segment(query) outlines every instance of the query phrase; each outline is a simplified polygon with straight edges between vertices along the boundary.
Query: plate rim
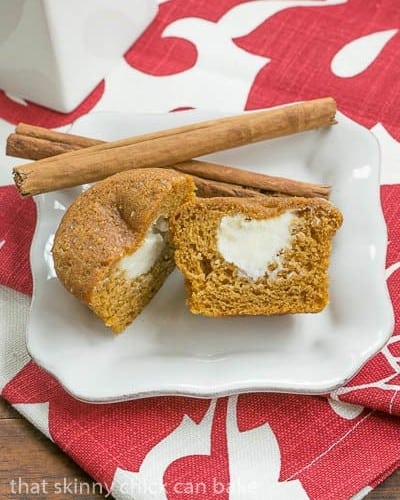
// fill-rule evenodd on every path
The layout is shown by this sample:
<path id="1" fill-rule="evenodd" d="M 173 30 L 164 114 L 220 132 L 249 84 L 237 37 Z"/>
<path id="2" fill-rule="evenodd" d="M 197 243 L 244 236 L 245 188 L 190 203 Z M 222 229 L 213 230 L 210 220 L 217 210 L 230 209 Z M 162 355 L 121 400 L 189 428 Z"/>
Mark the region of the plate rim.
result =
<path id="1" fill-rule="evenodd" d="M 372 165 L 376 171 L 376 180 L 374 188 L 374 202 L 377 202 L 378 210 L 376 214 L 376 220 L 379 224 L 379 229 L 384 235 L 384 241 L 380 242 L 379 248 L 381 252 L 381 265 L 380 278 L 383 282 L 385 297 L 386 314 L 390 316 L 389 323 L 386 327 L 387 332 L 376 346 L 363 352 L 362 361 L 357 366 L 347 373 L 333 384 L 320 387 L 316 384 L 310 384 L 310 388 L 278 387 L 270 383 L 262 382 L 255 384 L 232 383 L 215 385 L 212 390 L 204 385 L 198 384 L 188 385 L 188 389 L 176 388 L 152 389 L 115 396 L 93 397 L 70 388 L 65 384 L 60 376 L 41 358 L 34 353 L 30 343 L 31 333 L 31 318 L 36 296 L 36 288 L 35 284 L 37 271 L 34 262 L 35 243 L 41 228 L 41 216 L 45 194 L 34 198 L 37 211 L 37 217 L 29 254 L 33 280 L 33 290 L 25 336 L 27 350 L 32 360 L 53 377 L 69 395 L 80 401 L 93 404 L 118 403 L 151 397 L 166 396 L 189 397 L 200 399 L 210 399 L 239 394 L 264 392 L 306 395 L 325 395 L 338 389 L 344 385 L 350 380 L 385 346 L 392 335 L 395 322 L 393 307 L 387 284 L 385 262 L 387 251 L 388 233 L 380 196 L 381 149 L 378 139 L 369 129 L 351 119 L 337 110 L 337 116 L 363 131 L 367 135 L 372 138 L 376 148 L 377 156 L 377 163 Z M 155 116 L 165 117 L 169 113 L 147 113 L 115 112 L 110 110 L 92 113 L 79 118 L 70 125 L 69 130 L 78 123 L 88 118 L 92 119 L 102 115 L 132 115 L 136 117 Z M 235 113 L 204 109 L 193 109 L 181 112 L 186 114 L 197 115 L 212 113 L 218 116 L 227 116 Z"/>

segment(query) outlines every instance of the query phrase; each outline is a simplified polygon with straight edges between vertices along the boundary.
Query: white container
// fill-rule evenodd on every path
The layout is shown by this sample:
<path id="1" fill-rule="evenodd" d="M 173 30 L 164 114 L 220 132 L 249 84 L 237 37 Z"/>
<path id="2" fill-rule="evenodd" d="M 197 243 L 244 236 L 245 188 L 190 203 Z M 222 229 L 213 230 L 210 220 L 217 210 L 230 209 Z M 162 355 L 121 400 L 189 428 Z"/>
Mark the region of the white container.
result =
<path id="1" fill-rule="evenodd" d="M 157 13 L 157 2 L 153 0 L 0 0 L 0 88 L 12 94 L 61 112 L 70 112 L 89 94 L 130 46 L 141 34 Z"/>

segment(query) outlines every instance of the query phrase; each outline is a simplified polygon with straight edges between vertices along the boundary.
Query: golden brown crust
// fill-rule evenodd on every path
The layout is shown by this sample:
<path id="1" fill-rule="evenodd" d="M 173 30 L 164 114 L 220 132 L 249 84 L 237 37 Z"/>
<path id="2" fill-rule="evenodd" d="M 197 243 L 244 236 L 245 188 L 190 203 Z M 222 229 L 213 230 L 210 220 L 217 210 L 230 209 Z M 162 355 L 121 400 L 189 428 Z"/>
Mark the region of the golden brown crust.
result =
<path id="1" fill-rule="evenodd" d="M 115 175 L 96 184 L 78 196 L 66 212 L 56 233 L 53 248 L 53 254 L 56 273 L 60 280 L 68 290 L 82 301 L 90 306 L 95 302 L 93 295 L 104 279 L 109 278 L 110 271 L 121 258 L 136 251 L 141 244 L 150 226 L 159 215 L 168 215 L 184 202 L 194 198 L 194 185 L 191 177 L 166 169 L 136 169 Z M 95 312 L 101 317 L 100 305 Z"/>
<path id="2" fill-rule="evenodd" d="M 239 212 L 247 214 L 257 220 L 277 216 L 286 210 L 299 209 L 306 207 L 323 209 L 335 218 L 340 228 L 343 218 L 341 212 L 331 202 L 321 198 L 284 197 L 268 196 L 264 196 L 262 199 L 229 197 L 198 198 L 182 206 L 175 215 L 174 220 L 178 220 L 181 212 L 186 211 L 190 208 L 194 211 L 197 208 L 205 212 L 211 210 L 226 215 L 237 213 Z"/>
<path id="3" fill-rule="evenodd" d="M 297 313 L 302 312 L 317 312 L 323 309 L 328 302 L 328 270 L 331 247 L 331 239 L 342 223 L 342 213 L 327 200 L 289 197 L 285 198 L 270 197 L 263 200 L 228 198 L 198 199 L 183 206 L 177 212 L 171 223 L 171 237 L 176 248 L 175 259 L 177 266 L 184 273 L 188 297 L 188 304 L 193 313 L 213 316 Z M 296 211 L 296 226 L 292 228 L 292 246 L 282 253 L 283 267 L 279 269 L 273 265 L 268 266 L 266 274 L 257 280 L 248 279 L 231 263 L 225 261 L 217 248 L 216 233 L 223 216 L 241 214 L 248 218 L 259 220 L 277 217 L 287 210 Z"/>

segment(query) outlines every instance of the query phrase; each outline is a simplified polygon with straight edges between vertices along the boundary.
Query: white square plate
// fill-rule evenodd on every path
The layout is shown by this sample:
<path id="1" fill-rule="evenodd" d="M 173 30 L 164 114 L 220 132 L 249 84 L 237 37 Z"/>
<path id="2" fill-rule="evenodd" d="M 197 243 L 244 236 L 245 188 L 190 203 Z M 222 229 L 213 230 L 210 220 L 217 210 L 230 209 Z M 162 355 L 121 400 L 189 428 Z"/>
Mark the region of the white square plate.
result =
<path id="1" fill-rule="evenodd" d="M 56 377 L 69 393 L 80 399 L 92 402 L 118 401 L 156 395 L 173 394 L 206 397 L 253 391 L 273 391 L 297 393 L 326 393 L 343 384 L 357 372 L 365 362 L 383 346 L 393 331 L 393 312 L 386 285 L 384 270 L 387 238 L 379 197 L 379 149 L 376 141 L 370 132 L 339 113 L 339 124 L 333 127 L 264 142 L 207 156 L 210 160 L 259 172 L 295 178 L 306 181 L 327 183 L 333 185 L 332 200 L 343 212 L 344 222 L 334 240 L 330 272 L 331 303 L 322 313 L 265 317 L 214 319 L 191 315 L 186 306 L 182 275 L 177 270 L 169 277 L 158 294 L 128 329 L 120 336 L 113 336 L 89 310 L 65 290 L 55 276 L 50 252 L 55 231 L 64 212 L 81 189 L 75 188 L 37 197 L 39 216 L 31 252 L 31 261 L 34 279 L 34 297 L 30 316 L 27 341 L 29 352 L 37 363 Z M 216 117 L 214 112 L 189 111 L 162 115 L 145 115 L 102 113 L 86 116 L 74 124 L 72 133 L 111 140 Z"/>

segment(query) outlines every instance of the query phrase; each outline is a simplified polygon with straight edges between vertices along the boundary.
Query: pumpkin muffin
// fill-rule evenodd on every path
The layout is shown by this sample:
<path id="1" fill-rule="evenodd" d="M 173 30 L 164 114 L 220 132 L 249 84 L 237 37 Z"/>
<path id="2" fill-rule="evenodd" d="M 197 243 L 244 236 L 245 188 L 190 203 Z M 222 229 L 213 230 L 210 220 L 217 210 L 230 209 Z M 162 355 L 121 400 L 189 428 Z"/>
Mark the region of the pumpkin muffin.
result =
<path id="1" fill-rule="evenodd" d="M 66 212 L 55 235 L 53 254 L 56 273 L 65 288 L 84 303 L 115 333 L 123 331 L 143 309 L 156 293 L 174 267 L 173 250 L 169 235 L 169 219 L 183 203 L 194 199 L 194 185 L 191 177 L 166 169 L 136 169 L 112 176 L 96 184 L 78 196 Z"/>
<path id="2" fill-rule="evenodd" d="M 211 316 L 246 315 L 265 315 L 293 313 L 319 312 L 329 303 L 328 272 L 332 238 L 342 223 L 342 213 L 327 200 L 290 197 L 265 197 L 264 200 L 248 198 L 221 198 L 197 199 L 182 206 L 171 220 L 171 235 L 175 248 L 175 261 L 185 278 L 189 307 L 192 313 Z"/>

